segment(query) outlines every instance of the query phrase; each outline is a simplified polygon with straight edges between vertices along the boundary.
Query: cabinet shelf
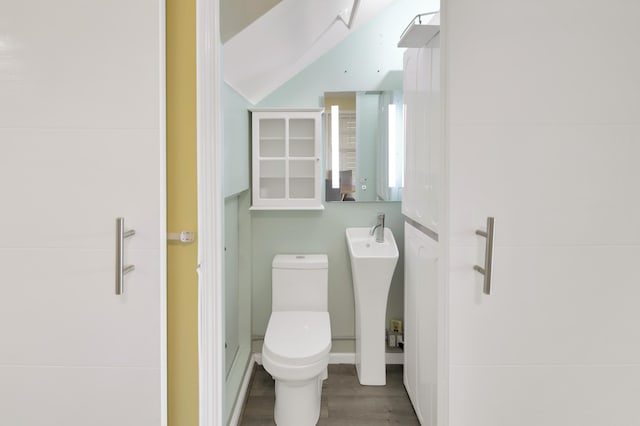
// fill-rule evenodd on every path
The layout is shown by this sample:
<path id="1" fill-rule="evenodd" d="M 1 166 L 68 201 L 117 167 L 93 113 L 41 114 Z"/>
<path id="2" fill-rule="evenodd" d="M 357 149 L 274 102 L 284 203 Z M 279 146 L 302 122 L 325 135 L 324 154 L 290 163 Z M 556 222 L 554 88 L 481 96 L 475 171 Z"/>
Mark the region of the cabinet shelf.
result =
<path id="1" fill-rule="evenodd" d="M 282 211 L 299 210 L 306 210 L 311 211 L 324 210 L 324 206 L 321 204 L 317 206 L 300 206 L 296 207 L 282 206 L 252 206 L 248 209 L 251 211 L 263 211 L 278 210 Z"/>

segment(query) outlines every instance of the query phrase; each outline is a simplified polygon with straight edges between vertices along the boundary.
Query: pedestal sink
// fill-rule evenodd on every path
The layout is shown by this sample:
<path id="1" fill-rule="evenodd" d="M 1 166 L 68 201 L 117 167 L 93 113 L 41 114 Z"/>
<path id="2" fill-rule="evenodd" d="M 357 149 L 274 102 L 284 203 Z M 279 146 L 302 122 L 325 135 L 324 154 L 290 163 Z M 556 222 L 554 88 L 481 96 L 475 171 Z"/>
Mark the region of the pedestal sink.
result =
<path id="1" fill-rule="evenodd" d="M 375 237 L 370 235 L 370 227 L 346 228 L 346 238 L 350 256 L 355 298 L 356 350 L 356 368 L 359 380 L 362 385 L 386 385 L 385 346 L 385 320 L 388 295 L 391 281 L 397 262 L 399 254 L 392 232 L 389 228 L 384 228 L 384 242 L 376 242 Z"/>

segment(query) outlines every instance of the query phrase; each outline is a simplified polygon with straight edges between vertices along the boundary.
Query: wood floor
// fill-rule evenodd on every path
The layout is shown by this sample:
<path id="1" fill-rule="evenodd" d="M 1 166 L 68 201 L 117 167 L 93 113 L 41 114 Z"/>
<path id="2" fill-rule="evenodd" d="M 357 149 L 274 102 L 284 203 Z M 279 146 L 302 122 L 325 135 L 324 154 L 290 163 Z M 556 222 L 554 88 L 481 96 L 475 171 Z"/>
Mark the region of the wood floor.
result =
<path id="1" fill-rule="evenodd" d="M 329 377 L 323 384 L 321 413 L 318 425 L 362 426 L 391 425 L 420 425 L 403 386 L 402 365 L 387 365 L 387 386 L 361 386 L 358 381 L 354 365 L 344 364 L 331 364 L 329 368 Z M 274 382 L 270 375 L 260 365 L 256 364 L 243 413 L 239 425 L 243 426 L 264 425 L 275 425 L 273 418 L 273 409 L 275 401 Z"/>

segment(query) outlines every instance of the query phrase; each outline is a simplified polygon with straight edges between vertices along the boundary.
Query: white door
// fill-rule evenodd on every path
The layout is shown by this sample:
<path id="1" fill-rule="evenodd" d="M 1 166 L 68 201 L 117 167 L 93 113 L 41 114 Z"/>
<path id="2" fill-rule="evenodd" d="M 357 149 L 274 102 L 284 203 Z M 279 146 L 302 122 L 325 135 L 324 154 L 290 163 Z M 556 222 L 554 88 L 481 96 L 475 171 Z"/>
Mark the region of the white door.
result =
<path id="1" fill-rule="evenodd" d="M 450 352 L 450 426 L 600 426 L 605 425 L 628 426 L 640 424 L 640 218 L 640 102 L 640 58 L 638 52 L 640 4 L 623 0 L 607 1 L 527 2 L 452 0 L 443 3 L 443 57 L 446 63 L 446 124 L 449 164 L 449 230 Z M 483 265 L 484 239 L 473 232 L 485 228 L 486 216 L 495 216 L 495 245 L 491 296 L 481 293 L 481 276 L 472 269 L 474 264 Z"/>
<path id="2" fill-rule="evenodd" d="M 17 426 L 62 425 L 157 425 L 166 423 L 164 411 L 165 278 L 164 99 L 164 3 L 156 0 L 81 1 L 9 0 L 3 2 L 0 23 L 0 424 Z M 115 219 L 124 216 L 126 228 L 137 231 L 125 244 L 125 262 L 136 266 L 125 278 L 124 294 L 115 295 Z"/>

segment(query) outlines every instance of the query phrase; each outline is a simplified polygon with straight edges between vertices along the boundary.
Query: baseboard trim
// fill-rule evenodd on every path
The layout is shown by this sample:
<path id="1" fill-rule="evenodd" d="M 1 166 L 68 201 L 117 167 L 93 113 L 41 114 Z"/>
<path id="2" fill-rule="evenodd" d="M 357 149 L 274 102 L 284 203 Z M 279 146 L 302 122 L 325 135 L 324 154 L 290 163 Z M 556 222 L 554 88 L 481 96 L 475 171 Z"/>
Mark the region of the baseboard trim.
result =
<path id="1" fill-rule="evenodd" d="M 392 353 L 386 353 L 386 364 L 390 364 L 403 365 L 404 363 L 404 353 L 402 352 L 396 352 Z"/>
<path id="2" fill-rule="evenodd" d="M 330 353 L 329 358 L 329 364 L 355 364 L 355 353 Z M 387 353 L 385 358 L 386 364 L 404 364 L 404 353 L 401 352 L 397 353 Z M 253 361 L 258 364 L 262 366 L 262 360 L 261 353 L 253 353 Z"/>
<path id="3" fill-rule="evenodd" d="M 234 406 L 233 413 L 229 421 L 229 426 L 237 426 L 245 404 L 246 397 L 251 379 L 254 367 L 257 361 L 256 359 L 258 355 L 260 355 L 260 359 L 262 354 L 252 354 L 249 359 L 249 360 L 239 392 Z"/>
<path id="4" fill-rule="evenodd" d="M 355 364 L 355 353 L 330 353 L 329 358 L 329 363 L 332 364 Z"/>

